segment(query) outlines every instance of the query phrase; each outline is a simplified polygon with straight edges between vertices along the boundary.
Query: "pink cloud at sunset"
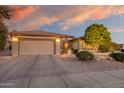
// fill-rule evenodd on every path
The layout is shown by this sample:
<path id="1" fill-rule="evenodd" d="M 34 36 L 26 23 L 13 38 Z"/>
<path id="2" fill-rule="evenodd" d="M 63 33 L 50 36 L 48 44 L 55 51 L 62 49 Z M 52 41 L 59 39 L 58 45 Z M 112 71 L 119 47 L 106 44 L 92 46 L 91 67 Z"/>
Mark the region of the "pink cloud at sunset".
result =
<path id="1" fill-rule="evenodd" d="M 35 29 L 40 26 L 43 25 L 49 25 L 56 21 L 57 21 L 57 19 L 53 17 L 54 18 L 50 18 L 46 16 L 39 16 L 41 17 L 37 17 L 32 20 L 31 20 L 23 26 L 23 30 L 24 29 L 28 30 Z"/>
<path id="2" fill-rule="evenodd" d="M 53 6 L 49 8 L 49 7 L 46 9 L 43 8 L 46 6 L 11 6 L 13 10 L 12 14 L 15 21 L 19 21 L 23 24 L 25 25 L 21 25 L 23 26 L 18 28 L 26 29 L 30 30 L 35 29 L 43 25 L 49 25 L 55 23 L 53 22 L 58 22 L 58 23 L 61 28 L 61 29 L 66 30 L 69 28 L 80 25 L 81 24 L 88 20 L 98 20 L 106 18 L 110 16 L 114 16 L 119 15 L 124 13 L 124 6 L 93 6 L 93 5 L 91 6 L 61 6 L 61 9 L 59 9 L 59 6 Z M 37 16 L 33 17 L 32 17 L 32 15 L 36 15 Z M 26 21 L 27 20 L 27 16 L 30 20 Z M 35 14 L 39 14 L 37 15 Z"/>
<path id="3" fill-rule="evenodd" d="M 7 6 L 11 8 L 12 10 L 12 19 L 10 20 L 6 20 L 4 21 L 6 26 L 7 26 L 9 31 L 14 31 L 12 30 L 19 31 L 41 31 L 43 30 L 52 32 L 59 33 L 74 35 L 74 36 L 79 37 L 84 34 L 86 27 L 94 23 L 102 24 L 107 27 L 108 30 L 111 34 L 112 39 L 116 42 L 121 43 L 124 41 L 124 36 L 123 38 L 124 32 L 124 5 L 42 5 L 36 6 L 30 5 L 24 6 L 26 5 L 20 6 L 22 5 L 17 6 Z"/>
<path id="4" fill-rule="evenodd" d="M 71 9 L 72 15 L 70 16 L 65 20 L 63 22 L 61 25 L 62 28 L 66 30 L 67 29 L 72 26 L 75 26 L 80 24 L 86 21 L 87 20 L 98 20 L 109 17 L 110 16 L 119 15 L 124 13 L 124 6 L 86 6 L 84 7 L 80 6 L 76 7 L 74 6 L 73 8 L 73 6 L 69 9 Z"/>
<path id="5" fill-rule="evenodd" d="M 12 16 L 14 20 L 22 20 L 23 19 L 34 12 L 35 10 L 36 12 L 37 7 L 35 6 L 22 6 L 24 7 L 16 6 L 11 6 L 12 10 Z"/>

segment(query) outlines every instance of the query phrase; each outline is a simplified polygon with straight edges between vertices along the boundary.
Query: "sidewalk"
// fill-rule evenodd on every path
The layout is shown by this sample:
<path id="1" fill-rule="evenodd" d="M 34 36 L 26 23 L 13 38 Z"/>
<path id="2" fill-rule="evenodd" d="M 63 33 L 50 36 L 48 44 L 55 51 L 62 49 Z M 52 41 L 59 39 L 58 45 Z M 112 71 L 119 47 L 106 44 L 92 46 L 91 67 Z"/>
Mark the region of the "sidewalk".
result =
<path id="1" fill-rule="evenodd" d="M 84 73 L 72 74 L 64 75 L 62 76 L 66 83 L 67 83 L 68 87 L 72 87 L 76 88 L 74 87 L 79 87 L 84 88 L 82 87 L 87 88 L 95 88 L 93 87 L 98 88 L 117 88 L 115 87 L 123 88 L 124 86 L 124 70 L 112 70 L 114 71 L 99 72 Z"/>

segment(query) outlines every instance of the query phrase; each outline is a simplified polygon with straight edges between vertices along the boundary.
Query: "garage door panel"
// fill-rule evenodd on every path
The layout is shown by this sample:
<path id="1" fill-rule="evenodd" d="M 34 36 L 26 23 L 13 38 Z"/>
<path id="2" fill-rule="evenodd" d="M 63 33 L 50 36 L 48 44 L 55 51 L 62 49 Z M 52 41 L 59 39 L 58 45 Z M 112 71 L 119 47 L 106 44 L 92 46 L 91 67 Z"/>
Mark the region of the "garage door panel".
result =
<path id="1" fill-rule="evenodd" d="M 20 55 L 53 55 L 54 53 L 54 41 L 50 40 L 23 40 L 21 41 L 20 42 Z"/>

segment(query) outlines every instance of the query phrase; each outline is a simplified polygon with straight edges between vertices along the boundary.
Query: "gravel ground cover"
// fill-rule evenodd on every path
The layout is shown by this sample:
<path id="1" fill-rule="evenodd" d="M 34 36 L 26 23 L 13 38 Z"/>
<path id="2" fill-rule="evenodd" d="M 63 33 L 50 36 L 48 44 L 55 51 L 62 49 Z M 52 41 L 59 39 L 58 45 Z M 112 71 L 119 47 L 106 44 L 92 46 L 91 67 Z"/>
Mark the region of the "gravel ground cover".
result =
<path id="1" fill-rule="evenodd" d="M 72 57 L 60 57 L 60 58 L 65 66 L 69 69 L 70 69 L 70 71 L 77 73 L 87 72 L 91 72 L 104 71 L 117 70 L 124 69 L 124 63 L 115 61 L 105 60 L 100 60 L 98 61 L 94 59 L 95 60 L 89 61 L 83 61 L 79 60 L 75 57 L 74 56 Z"/>

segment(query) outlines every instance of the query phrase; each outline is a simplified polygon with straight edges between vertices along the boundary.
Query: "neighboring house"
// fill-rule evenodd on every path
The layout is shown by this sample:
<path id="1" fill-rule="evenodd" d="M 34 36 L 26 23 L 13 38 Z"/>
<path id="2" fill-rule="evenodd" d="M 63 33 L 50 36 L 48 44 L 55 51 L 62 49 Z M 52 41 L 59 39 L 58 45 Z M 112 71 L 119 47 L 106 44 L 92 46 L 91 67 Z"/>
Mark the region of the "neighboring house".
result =
<path id="1" fill-rule="evenodd" d="M 124 43 L 122 46 L 122 49 L 124 49 Z"/>
<path id="2" fill-rule="evenodd" d="M 94 52 L 94 50 L 92 46 L 85 43 L 84 37 L 78 37 L 80 38 L 75 38 L 71 40 L 69 40 L 70 45 L 71 49 L 85 50 L 85 49 L 92 52 L 93 50 Z"/>
<path id="3" fill-rule="evenodd" d="M 120 49 L 124 49 L 124 44 L 119 44 L 120 48 Z"/>
<path id="4" fill-rule="evenodd" d="M 64 42 L 73 38 L 74 38 L 73 36 L 61 34 L 54 33 L 50 32 L 42 31 L 23 31 L 15 32 L 16 31 L 12 32 L 9 33 L 12 39 L 12 54 L 13 56 L 26 55 L 59 55 L 61 52 L 61 47 L 63 46 L 63 42 L 62 44 L 63 40 Z"/>

